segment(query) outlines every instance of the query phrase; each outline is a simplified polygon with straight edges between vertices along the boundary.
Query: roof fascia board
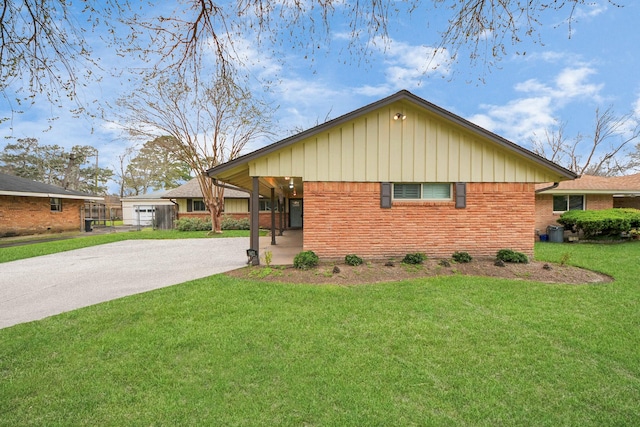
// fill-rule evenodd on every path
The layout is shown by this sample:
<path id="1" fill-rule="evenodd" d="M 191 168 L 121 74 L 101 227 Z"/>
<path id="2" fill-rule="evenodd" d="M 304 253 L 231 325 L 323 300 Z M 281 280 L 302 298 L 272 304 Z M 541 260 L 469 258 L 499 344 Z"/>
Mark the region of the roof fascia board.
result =
<path id="1" fill-rule="evenodd" d="M 10 196 L 29 197 L 52 198 L 74 199 L 91 200 L 104 200 L 104 197 L 94 196 L 69 195 L 67 194 L 45 193 L 16 192 L 12 191 L 6 191 L 0 190 L 0 195 Z"/>
<path id="2" fill-rule="evenodd" d="M 537 194 L 569 195 L 600 195 L 631 194 L 636 194 L 640 192 L 640 190 L 584 190 L 574 189 L 568 190 L 556 189 L 552 189 L 554 190 L 542 191 Z"/>

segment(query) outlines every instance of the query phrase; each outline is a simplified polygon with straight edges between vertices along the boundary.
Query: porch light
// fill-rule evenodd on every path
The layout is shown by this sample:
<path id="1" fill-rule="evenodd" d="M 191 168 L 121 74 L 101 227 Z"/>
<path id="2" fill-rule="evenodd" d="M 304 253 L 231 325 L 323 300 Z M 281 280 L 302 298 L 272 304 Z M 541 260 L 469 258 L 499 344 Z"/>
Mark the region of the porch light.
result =
<path id="1" fill-rule="evenodd" d="M 294 179 L 292 178 L 290 178 L 289 187 L 291 189 L 295 188 L 294 187 Z"/>
<path id="2" fill-rule="evenodd" d="M 405 120 L 407 116 L 399 112 L 394 115 L 393 119 L 397 121 L 397 120 L 402 119 L 400 120 Z"/>

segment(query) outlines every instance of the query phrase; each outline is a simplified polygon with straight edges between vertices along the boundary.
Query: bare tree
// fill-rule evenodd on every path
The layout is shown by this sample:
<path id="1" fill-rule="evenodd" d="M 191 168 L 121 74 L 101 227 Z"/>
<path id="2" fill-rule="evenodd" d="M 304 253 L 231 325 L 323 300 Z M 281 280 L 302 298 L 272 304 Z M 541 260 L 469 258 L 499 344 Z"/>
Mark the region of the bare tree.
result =
<path id="1" fill-rule="evenodd" d="M 77 86 L 88 79 L 99 78 L 100 66 L 94 59 L 94 50 L 98 45 L 132 61 L 139 67 L 161 72 L 167 70 L 198 78 L 205 57 L 213 56 L 224 82 L 233 77 L 233 65 L 242 62 L 235 40 L 246 37 L 259 44 L 261 49 L 283 58 L 292 48 L 304 49 L 311 57 L 319 45 L 329 45 L 331 25 L 337 22 L 347 22 L 349 26 L 350 54 L 358 58 L 366 55 L 374 41 L 389 40 L 388 29 L 393 20 L 400 17 L 409 17 L 419 11 L 433 12 L 437 7 L 447 20 L 440 41 L 423 41 L 448 50 L 454 58 L 461 48 L 468 48 L 472 61 L 479 60 L 489 64 L 505 55 L 507 42 L 517 47 L 522 39 L 539 39 L 542 17 L 551 15 L 566 20 L 571 29 L 574 13 L 579 6 L 588 4 L 590 0 L 442 0 L 397 2 L 388 0 L 370 0 L 351 2 L 340 0 L 237 0 L 233 1 L 187 0 L 176 2 L 172 9 L 166 2 L 157 0 L 87 0 L 79 3 L 60 0 L 0 0 L 0 91 L 10 103 L 21 99 L 10 100 L 5 91 L 12 83 L 18 88 L 24 88 L 22 101 L 36 94 L 43 94 L 55 102 L 66 96 L 76 99 Z M 611 5 L 619 6 L 614 0 L 607 0 Z M 423 22 L 424 28 L 434 23 Z"/>
<path id="2" fill-rule="evenodd" d="M 213 181 L 205 175 L 205 171 L 216 165 L 235 158 L 249 142 L 267 134 L 270 111 L 267 105 L 252 97 L 251 93 L 220 76 L 215 76 L 209 81 L 199 80 L 194 87 L 175 77 L 164 77 L 151 81 L 129 96 L 121 98 L 117 104 L 124 110 L 121 116 L 127 130 L 134 135 L 154 138 L 160 135 L 167 135 L 172 138 L 159 138 L 158 142 L 178 159 L 186 163 L 196 175 L 203 195 L 204 202 L 210 212 L 213 232 L 220 232 L 221 218 L 223 202 L 223 189 L 213 185 Z"/>
<path id="3" fill-rule="evenodd" d="M 633 112 L 618 117 L 613 111 L 612 106 L 603 111 L 596 109 L 594 128 L 592 135 L 585 135 L 578 133 L 573 139 L 567 139 L 565 135 L 566 123 L 562 123 L 555 129 L 545 131 L 544 139 L 537 139 L 533 138 L 531 142 L 534 152 L 569 169 L 579 175 L 587 174 L 591 175 L 610 176 L 622 174 L 634 167 L 635 163 L 634 157 L 628 155 L 627 148 L 640 139 L 640 125 L 634 117 Z"/>

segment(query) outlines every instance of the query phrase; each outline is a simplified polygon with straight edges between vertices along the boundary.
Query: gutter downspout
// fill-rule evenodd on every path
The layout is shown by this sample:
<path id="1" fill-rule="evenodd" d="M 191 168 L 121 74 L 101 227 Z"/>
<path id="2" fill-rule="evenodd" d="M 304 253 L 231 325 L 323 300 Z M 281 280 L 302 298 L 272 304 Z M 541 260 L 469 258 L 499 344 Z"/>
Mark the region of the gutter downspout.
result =
<path id="1" fill-rule="evenodd" d="M 535 192 L 536 194 L 553 189 L 557 188 L 559 184 L 559 182 L 554 182 L 553 185 L 541 189 L 535 190 Z"/>

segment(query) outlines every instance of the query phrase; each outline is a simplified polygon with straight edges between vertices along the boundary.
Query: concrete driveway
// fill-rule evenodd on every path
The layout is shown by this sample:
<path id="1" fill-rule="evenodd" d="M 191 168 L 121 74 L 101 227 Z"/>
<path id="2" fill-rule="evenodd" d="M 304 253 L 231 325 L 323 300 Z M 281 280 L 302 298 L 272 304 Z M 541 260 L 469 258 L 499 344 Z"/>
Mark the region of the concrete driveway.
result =
<path id="1" fill-rule="evenodd" d="M 246 250 L 249 246 L 248 238 L 221 238 L 217 239 L 131 240 L 0 264 L 0 328 L 35 320 L 98 303 L 236 269 L 246 265 Z"/>

